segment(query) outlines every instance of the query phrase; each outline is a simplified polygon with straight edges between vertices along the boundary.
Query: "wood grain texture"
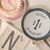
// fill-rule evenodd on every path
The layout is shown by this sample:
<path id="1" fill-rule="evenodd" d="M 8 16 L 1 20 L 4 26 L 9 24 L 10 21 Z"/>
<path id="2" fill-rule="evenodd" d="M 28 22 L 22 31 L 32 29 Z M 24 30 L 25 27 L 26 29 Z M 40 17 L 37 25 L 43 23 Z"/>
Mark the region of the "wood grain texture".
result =
<path id="1" fill-rule="evenodd" d="M 37 42 L 36 45 L 40 50 L 50 50 L 50 37 L 48 38 L 44 41 L 45 40 L 39 41 Z"/>
<path id="2" fill-rule="evenodd" d="M 8 24 L 6 24 L 6 27 L 4 31 L 3 32 L 2 36 L 0 38 L 0 50 L 23 50 L 26 46 L 28 44 L 29 40 L 24 34 L 17 29 L 16 29 L 12 26 Z M 11 49 L 11 47 L 12 47 L 12 48 Z"/>

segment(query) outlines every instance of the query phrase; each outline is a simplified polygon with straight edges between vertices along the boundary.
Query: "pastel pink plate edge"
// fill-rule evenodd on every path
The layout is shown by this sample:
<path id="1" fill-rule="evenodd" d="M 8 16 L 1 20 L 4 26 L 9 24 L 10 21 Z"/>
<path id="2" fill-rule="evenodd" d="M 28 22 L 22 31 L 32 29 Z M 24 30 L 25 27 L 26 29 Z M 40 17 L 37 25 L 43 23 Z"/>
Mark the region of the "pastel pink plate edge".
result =
<path id="1" fill-rule="evenodd" d="M 0 13 L 0 19 L 7 21 L 13 21 L 18 19 L 24 15 L 26 11 L 26 0 L 23 0 L 23 7 L 21 11 L 18 16 L 11 18 L 7 17 Z"/>

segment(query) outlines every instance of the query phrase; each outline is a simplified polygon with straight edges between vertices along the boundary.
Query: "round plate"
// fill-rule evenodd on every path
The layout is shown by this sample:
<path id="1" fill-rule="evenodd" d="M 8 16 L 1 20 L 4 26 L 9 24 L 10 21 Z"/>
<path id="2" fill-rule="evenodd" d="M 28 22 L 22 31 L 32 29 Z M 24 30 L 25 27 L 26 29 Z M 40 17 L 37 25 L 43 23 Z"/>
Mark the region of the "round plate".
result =
<path id="1" fill-rule="evenodd" d="M 45 39 L 50 36 L 50 14 L 45 10 L 41 8 L 36 8 L 34 9 L 33 9 L 27 12 L 24 16 L 22 20 L 22 29 L 25 35 L 31 39 L 36 40 L 41 40 Z"/>
<path id="2" fill-rule="evenodd" d="M 17 19 L 24 15 L 26 11 L 26 1 L 25 0 L 21 0 L 23 1 L 23 7 L 21 11 L 18 16 L 11 18 L 7 17 L 0 13 L 0 19 L 2 19 L 8 21 L 12 21 Z"/>

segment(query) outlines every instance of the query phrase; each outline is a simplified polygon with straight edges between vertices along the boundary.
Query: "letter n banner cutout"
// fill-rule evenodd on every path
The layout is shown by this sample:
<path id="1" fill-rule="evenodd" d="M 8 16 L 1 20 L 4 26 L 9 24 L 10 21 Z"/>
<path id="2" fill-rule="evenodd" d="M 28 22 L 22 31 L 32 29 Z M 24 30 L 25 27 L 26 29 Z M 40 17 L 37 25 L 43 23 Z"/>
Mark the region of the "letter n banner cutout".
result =
<path id="1" fill-rule="evenodd" d="M 2 35 L 0 37 L 0 50 L 23 50 L 26 46 L 28 44 L 29 40 L 24 34 L 17 29 L 16 29 L 12 26 L 7 23 L 5 30 L 4 30 Z"/>

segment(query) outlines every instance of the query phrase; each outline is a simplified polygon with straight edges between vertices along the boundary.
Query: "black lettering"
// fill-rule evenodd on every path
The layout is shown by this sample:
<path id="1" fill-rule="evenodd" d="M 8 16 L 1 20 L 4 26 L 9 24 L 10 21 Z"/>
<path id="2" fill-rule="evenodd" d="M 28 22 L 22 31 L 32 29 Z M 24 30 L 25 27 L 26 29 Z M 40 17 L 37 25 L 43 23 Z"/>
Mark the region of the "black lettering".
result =
<path id="1" fill-rule="evenodd" d="M 14 42 L 12 45 L 13 37 L 14 37 L 14 31 L 11 32 L 11 34 L 8 37 L 2 46 L 2 48 L 4 48 L 9 39 L 10 39 L 9 47 L 8 50 L 12 50 L 13 47 L 13 48 L 18 39 L 19 39 L 20 35 L 19 34 L 15 41 Z M 10 38 L 11 38 L 11 39 Z"/>

